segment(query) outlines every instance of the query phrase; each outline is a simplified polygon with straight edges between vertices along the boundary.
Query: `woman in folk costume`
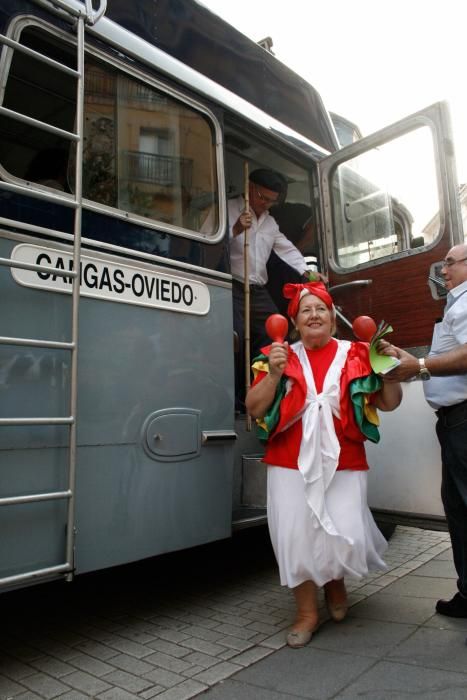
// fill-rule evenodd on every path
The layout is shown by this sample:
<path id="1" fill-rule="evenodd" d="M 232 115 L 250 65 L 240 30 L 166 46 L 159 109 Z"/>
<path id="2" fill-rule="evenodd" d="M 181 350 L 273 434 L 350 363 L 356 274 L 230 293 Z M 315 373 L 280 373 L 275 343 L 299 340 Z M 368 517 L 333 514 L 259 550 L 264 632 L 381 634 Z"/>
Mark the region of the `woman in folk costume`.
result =
<path id="1" fill-rule="evenodd" d="M 334 339 L 335 311 L 332 298 L 321 281 L 304 284 L 286 284 L 283 290 L 284 297 L 290 300 L 287 311 L 301 340 L 293 344 L 273 342 L 253 364 L 255 380 L 246 398 L 246 405 L 250 414 L 268 435 L 264 460 L 268 467 L 268 521 L 271 539 L 279 567 L 281 583 L 293 589 L 297 608 L 296 619 L 287 636 L 288 646 L 301 647 L 308 643 L 318 626 L 317 588 L 323 586 L 329 615 L 336 621 L 344 619 L 348 607 L 344 576 L 363 577 L 371 569 L 386 569 L 381 557 L 387 545 L 372 517 L 366 501 L 368 468 L 363 441 L 368 437 L 374 441 L 379 439 L 375 407 L 388 412 L 398 406 L 402 397 L 400 384 L 386 383 L 371 371 L 368 343 Z"/>

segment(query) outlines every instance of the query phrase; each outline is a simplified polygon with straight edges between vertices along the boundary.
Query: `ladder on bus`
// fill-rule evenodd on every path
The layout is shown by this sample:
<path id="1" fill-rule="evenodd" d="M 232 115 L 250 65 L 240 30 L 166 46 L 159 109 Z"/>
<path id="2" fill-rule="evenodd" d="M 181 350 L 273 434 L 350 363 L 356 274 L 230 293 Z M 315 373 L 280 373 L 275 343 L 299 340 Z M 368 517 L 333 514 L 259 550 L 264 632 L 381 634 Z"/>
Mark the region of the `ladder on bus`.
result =
<path id="1" fill-rule="evenodd" d="M 76 70 L 1 34 L 0 43 L 3 52 L 22 52 L 39 61 L 65 73 L 76 81 L 76 124 L 74 132 L 65 131 L 52 125 L 0 106 L 0 113 L 30 126 L 61 137 L 76 145 L 75 174 L 75 188 L 74 197 L 46 193 L 33 185 L 25 186 L 0 181 L 0 189 L 69 207 L 74 210 L 73 233 L 73 271 L 69 271 L 22 262 L 8 258 L 0 258 L 0 266 L 36 271 L 48 271 L 57 276 L 72 278 L 71 324 L 71 339 L 67 342 L 31 338 L 7 337 L 0 334 L 0 345 L 5 345 L 66 350 L 70 352 L 69 416 L 57 416 L 17 418 L 13 417 L 0 418 L 0 429 L 4 426 L 68 426 L 68 442 L 67 485 L 64 489 L 41 493 L 28 493 L 16 496 L 0 495 L 0 506 L 17 506 L 45 501 L 66 500 L 65 560 L 57 564 L 0 577 L 0 590 L 42 580 L 64 576 L 70 581 L 73 576 L 74 566 L 75 506 L 74 502 L 75 488 L 77 442 L 76 424 L 78 363 L 78 320 L 80 295 L 79 274 L 81 254 L 82 184 L 84 88 L 85 26 L 94 24 L 106 11 L 106 0 L 96 0 L 97 8 L 93 6 L 93 0 L 33 0 L 36 4 L 71 23 L 76 33 Z M 31 233 L 49 234 L 56 235 L 62 233 L 17 220 L 0 217 L 0 225 Z"/>

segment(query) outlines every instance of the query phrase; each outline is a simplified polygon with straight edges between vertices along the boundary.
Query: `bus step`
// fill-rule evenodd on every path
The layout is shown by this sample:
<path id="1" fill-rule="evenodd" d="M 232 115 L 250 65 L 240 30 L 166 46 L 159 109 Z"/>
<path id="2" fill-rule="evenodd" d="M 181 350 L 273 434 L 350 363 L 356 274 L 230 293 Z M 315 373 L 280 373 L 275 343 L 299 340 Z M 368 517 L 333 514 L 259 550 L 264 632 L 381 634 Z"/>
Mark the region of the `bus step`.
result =
<path id="1" fill-rule="evenodd" d="M 266 508 L 260 507 L 252 507 L 244 506 L 234 510 L 232 518 L 232 529 L 235 530 L 245 529 L 250 527 L 261 526 L 267 524 L 267 517 Z"/>
<path id="2" fill-rule="evenodd" d="M 51 579 L 61 575 L 69 574 L 73 570 L 70 562 L 62 564 L 19 574 L 0 578 L 0 588 L 11 588 L 26 582 L 33 582 L 36 580 Z"/>

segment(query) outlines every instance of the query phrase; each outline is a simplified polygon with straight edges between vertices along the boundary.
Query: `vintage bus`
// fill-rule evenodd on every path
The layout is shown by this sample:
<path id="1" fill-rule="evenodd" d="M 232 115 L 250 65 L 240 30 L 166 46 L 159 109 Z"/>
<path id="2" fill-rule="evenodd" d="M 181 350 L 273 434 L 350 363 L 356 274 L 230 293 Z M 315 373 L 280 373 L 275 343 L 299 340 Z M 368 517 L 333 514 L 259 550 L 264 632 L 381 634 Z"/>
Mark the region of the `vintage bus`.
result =
<path id="1" fill-rule="evenodd" d="M 458 203 L 453 146 L 446 104 L 436 104 L 372 136 L 340 149 L 331 119 L 316 91 L 272 56 L 193 0 L 150 1 L 94 0 L 2 0 L 0 16 L 0 588 L 4 590 L 117 565 L 229 537 L 233 528 L 264 522 L 264 474 L 259 443 L 242 416 L 235 415 L 231 271 L 226 200 L 243 192 L 245 165 L 278 169 L 287 180 L 287 209 L 306 212 L 314 234 L 299 240 L 285 219 L 282 229 L 306 255 L 314 256 L 328 278 L 339 310 L 339 334 L 350 337 L 351 320 L 362 313 L 393 324 L 395 343 L 421 354 L 427 352 L 433 320 L 442 313 L 444 291 L 437 266 L 451 245 L 463 239 Z M 403 407 L 383 420 L 381 445 L 371 450 L 371 504 L 381 519 L 442 526 L 438 451 L 434 441 L 433 419 L 416 381 L 405 386 Z"/>

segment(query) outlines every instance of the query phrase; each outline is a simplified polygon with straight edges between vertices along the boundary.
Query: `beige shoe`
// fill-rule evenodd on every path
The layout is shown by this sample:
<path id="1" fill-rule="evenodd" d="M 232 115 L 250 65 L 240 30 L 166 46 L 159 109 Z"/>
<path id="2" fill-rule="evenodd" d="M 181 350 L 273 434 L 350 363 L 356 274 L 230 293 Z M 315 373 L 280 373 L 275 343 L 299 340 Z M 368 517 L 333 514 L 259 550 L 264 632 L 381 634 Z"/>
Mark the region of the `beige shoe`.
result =
<path id="1" fill-rule="evenodd" d="M 314 634 L 320 625 L 316 625 L 313 629 L 309 630 L 299 631 L 290 631 L 287 635 L 286 639 L 288 647 L 295 648 L 301 648 L 310 642 Z"/>
<path id="2" fill-rule="evenodd" d="M 327 602 L 327 608 L 330 615 L 332 619 L 336 622 L 340 622 L 344 620 L 347 615 L 348 611 L 348 604 L 337 604 L 333 605 Z"/>
<path id="3" fill-rule="evenodd" d="M 293 589 L 297 609 L 294 623 L 286 638 L 288 646 L 295 648 L 300 648 L 306 645 L 311 639 L 319 624 L 319 620 L 317 596 L 317 586 L 311 581 L 306 581 Z"/>
<path id="4" fill-rule="evenodd" d="M 325 591 L 325 600 L 327 609 L 331 618 L 336 622 L 340 622 L 344 620 L 348 612 L 348 604 L 347 595 L 343 579 L 329 581 L 324 587 Z"/>

